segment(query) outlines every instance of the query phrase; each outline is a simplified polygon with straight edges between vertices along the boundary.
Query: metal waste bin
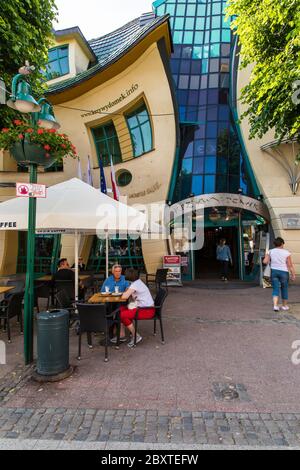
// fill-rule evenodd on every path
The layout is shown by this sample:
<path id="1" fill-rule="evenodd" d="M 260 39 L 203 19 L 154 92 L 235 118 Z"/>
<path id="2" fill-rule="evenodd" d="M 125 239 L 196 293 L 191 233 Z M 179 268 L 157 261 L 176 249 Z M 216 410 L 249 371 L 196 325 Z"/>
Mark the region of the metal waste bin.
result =
<path id="1" fill-rule="evenodd" d="M 51 311 L 41 312 L 37 314 L 37 373 L 41 375 L 48 376 L 59 374 L 65 371 L 69 368 L 69 312 L 66 310 L 53 310 Z"/>

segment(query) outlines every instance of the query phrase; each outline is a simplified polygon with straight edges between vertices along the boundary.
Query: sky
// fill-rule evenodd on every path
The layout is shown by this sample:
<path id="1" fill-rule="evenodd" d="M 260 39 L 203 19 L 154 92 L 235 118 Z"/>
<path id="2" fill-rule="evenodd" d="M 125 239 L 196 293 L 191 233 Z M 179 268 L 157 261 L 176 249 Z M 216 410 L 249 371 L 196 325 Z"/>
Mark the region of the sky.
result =
<path id="1" fill-rule="evenodd" d="M 56 0 L 56 4 L 59 12 L 59 22 L 53 25 L 54 29 L 63 29 L 75 26 L 79 26 L 87 40 L 98 37 L 110 32 L 125 24 L 129 21 L 139 16 L 143 13 L 152 11 L 152 0 Z"/>

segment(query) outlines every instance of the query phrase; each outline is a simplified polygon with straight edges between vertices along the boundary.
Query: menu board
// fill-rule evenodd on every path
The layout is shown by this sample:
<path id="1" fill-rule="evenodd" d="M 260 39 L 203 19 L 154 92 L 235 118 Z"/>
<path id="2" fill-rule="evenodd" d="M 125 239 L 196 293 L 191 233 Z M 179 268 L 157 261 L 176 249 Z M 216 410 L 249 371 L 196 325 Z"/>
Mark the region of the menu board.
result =
<path id="1" fill-rule="evenodd" d="M 181 271 L 181 256 L 177 255 L 171 255 L 167 256 L 163 256 L 163 268 L 167 268 L 168 269 L 168 273 L 167 278 L 168 285 L 177 285 L 182 286 Z"/>

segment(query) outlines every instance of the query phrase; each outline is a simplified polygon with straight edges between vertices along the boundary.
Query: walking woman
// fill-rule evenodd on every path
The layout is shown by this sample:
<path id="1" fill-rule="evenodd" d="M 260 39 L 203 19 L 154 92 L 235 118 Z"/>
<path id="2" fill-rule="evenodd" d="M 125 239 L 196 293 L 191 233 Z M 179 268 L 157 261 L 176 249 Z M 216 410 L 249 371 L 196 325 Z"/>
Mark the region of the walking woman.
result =
<path id="1" fill-rule="evenodd" d="M 274 241 L 275 248 L 270 250 L 268 254 L 265 257 L 263 263 L 266 264 L 270 264 L 271 270 L 271 278 L 273 290 L 273 307 L 274 311 L 280 311 L 279 302 L 280 289 L 281 287 L 282 307 L 283 311 L 289 311 L 288 300 L 288 293 L 289 273 L 291 273 L 291 278 L 294 282 L 296 278 L 295 269 L 292 260 L 290 252 L 284 248 L 285 241 L 281 237 L 277 237 Z"/>
<path id="2" fill-rule="evenodd" d="M 217 247 L 216 255 L 217 259 L 220 263 L 221 267 L 221 279 L 226 282 L 228 279 L 229 263 L 233 264 L 232 261 L 232 257 L 230 248 L 226 243 L 226 239 L 221 239 L 218 246 Z"/>

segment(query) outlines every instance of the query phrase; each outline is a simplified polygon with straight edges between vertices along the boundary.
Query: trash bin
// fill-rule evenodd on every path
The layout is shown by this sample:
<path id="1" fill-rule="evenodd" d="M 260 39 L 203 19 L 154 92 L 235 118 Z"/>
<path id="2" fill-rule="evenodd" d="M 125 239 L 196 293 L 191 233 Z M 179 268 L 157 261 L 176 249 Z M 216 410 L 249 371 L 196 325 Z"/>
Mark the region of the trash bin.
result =
<path id="1" fill-rule="evenodd" d="M 37 373 L 46 376 L 51 376 L 60 374 L 69 368 L 69 312 L 66 310 L 53 310 L 51 311 L 41 312 L 37 314 Z"/>

